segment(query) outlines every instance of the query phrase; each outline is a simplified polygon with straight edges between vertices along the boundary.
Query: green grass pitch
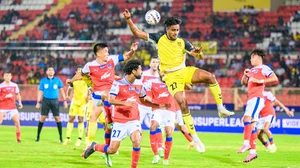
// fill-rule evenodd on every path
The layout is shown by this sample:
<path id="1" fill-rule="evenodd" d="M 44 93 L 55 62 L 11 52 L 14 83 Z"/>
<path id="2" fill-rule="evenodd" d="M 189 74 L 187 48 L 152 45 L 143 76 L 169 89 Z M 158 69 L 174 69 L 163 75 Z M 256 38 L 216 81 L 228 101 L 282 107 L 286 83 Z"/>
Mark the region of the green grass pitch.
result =
<path id="1" fill-rule="evenodd" d="M 173 147 L 171 153 L 169 167 L 180 168 L 200 168 L 198 167 L 215 168 L 249 167 L 258 168 L 293 168 L 300 167 L 300 137 L 288 135 L 274 135 L 274 140 L 278 149 L 276 153 L 271 153 L 265 152 L 265 148 L 257 141 L 257 146 L 258 158 L 249 163 L 243 163 L 242 161 L 248 153 L 240 154 L 236 152 L 242 145 L 243 138 L 243 134 L 215 133 L 198 133 L 206 147 L 206 151 L 203 155 L 195 150 L 187 150 L 188 143 L 180 132 L 175 132 L 173 136 Z M 103 168 L 107 167 L 99 152 L 96 152 L 87 159 L 83 159 L 80 155 L 83 151 L 84 145 L 77 147 L 74 146 L 77 136 L 77 129 L 73 129 L 72 141 L 68 146 L 64 146 L 58 142 L 58 133 L 56 128 L 43 127 L 40 143 L 34 141 L 37 129 L 36 127 L 22 127 L 22 144 L 17 144 L 15 140 L 15 134 L 14 127 L 10 126 L 0 126 L 0 168 L 79 168 L 92 167 Z M 149 131 L 144 131 L 141 149 L 141 155 L 138 168 L 154 168 L 167 167 L 162 165 L 162 161 L 158 164 L 154 165 L 151 163 L 153 156 L 149 143 Z M 121 144 L 118 155 L 113 155 L 113 167 L 119 168 L 130 167 L 132 146 L 128 136 Z M 97 130 L 97 142 L 103 142 L 103 130 Z M 62 131 L 65 133 L 65 129 Z"/>

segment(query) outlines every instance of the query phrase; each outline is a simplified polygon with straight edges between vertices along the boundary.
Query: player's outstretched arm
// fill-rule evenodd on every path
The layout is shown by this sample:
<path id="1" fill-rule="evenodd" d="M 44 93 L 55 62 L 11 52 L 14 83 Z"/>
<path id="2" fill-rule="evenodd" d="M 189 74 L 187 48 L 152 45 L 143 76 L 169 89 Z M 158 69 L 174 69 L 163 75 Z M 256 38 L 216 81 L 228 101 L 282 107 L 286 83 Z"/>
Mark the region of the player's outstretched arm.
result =
<path id="1" fill-rule="evenodd" d="M 82 77 L 82 73 L 81 72 L 77 72 L 73 77 L 72 79 L 68 79 L 66 80 L 66 84 L 68 84 L 72 83 L 77 80 L 80 80 Z"/>
<path id="2" fill-rule="evenodd" d="M 289 117 L 294 117 L 294 112 L 290 111 L 285 105 L 278 100 L 277 99 L 274 101 L 275 105 L 276 105 L 280 106 L 283 110 L 284 108 L 284 110 Z"/>
<path id="3" fill-rule="evenodd" d="M 138 49 L 138 44 L 140 43 L 136 42 L 134 43 L 132 43 L 130 51 L 124 54 L 124 61 L 126 61 L 130 59 L 134 54 L 137 49 Z"/>
<path id="4" fill-rule="evenodd" d="M 148 40 L 148 33 L 144 32 L 136 27 L 136 26 L 133 22 L 131 18 L 131 14 L 128 9 L 124 9 L 126 10 L 123 13 L 123 15 L 132 33 L 137 37 L 144 40 Z"/>
<path id="5" fill-rule="evenodd" d="M 113 95 L 109 95 L 108 98 L 108 102 L 113 105 L 118 106 L 126 106 L 135 107 L 137 106 L 135 101 L 122 101 L 115 98 L 117 97 Z"/>

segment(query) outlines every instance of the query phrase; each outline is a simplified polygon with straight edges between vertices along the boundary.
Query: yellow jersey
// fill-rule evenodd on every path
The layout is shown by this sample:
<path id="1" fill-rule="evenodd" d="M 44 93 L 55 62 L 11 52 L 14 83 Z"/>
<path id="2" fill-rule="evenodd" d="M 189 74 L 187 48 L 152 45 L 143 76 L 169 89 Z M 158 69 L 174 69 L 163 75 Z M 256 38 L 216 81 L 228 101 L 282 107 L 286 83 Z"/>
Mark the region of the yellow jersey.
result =
<path id="1" fill-rule="evenodd" d="M 82 80 L 79 80 L 75 81 L 69 86 L 74 89 L 73 92 L 73 96 L 72 103 L 76 104 L 77 105 L 81 105 L 86 103 L 86 100 L 88 92 L 88 87 L 86 83 Z"/>
<path id="2" fill-rule="evenodd" d="M 194 49 L 193 45 L 188 41 L 184 39 L 180 38 L 178 38 L 175 40 L 169 40 L 166 34 L 158 33 L 149 33 L 148 41 L 150 41 L 157 44 L 158 53 L 160 64 L 160 68 L 161 72 L 171 71 L 175 71 L 185 67 L 185 57 L 186 51 L 190 51 Z"/>

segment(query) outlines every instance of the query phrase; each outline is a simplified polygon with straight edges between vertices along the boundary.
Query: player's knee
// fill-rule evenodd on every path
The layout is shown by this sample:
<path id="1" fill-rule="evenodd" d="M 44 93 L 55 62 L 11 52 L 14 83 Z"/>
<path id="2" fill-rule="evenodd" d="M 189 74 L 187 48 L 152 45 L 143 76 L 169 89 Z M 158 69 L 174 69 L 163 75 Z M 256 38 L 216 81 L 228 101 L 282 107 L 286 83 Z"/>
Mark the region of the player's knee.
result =
<path id="1" fill-rule="evenodd" d="M 132 142 L 134 148 L 136 148 L 140 147 L 141 138 L 135 138 L 137 139 L 133 139 Z"/>
<path id="2" fill-rule="evenodd" d="M 166 137 L 172 137 L 172 130 L 167 130 L 166 133 Z"/>
<path id="3" fill-rule="evenodd" d="M 269 130 L 269 128 L 268 127 L 264 127 L 264 132 L 268 132 Z"/>

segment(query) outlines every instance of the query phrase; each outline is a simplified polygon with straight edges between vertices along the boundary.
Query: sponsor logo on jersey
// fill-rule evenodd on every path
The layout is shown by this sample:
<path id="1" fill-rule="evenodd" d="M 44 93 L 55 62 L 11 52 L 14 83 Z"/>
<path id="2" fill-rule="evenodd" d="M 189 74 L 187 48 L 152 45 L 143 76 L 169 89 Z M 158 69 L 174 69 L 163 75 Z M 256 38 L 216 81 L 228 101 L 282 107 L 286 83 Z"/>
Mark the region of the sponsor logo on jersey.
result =
<path id="1" fill-rule="evenodd" d="M 101 77 L 101 81 L 102 80 L 106 78 L 110 77 L 110 73 L 108 72 L 104 73 Z"/>
<path id="2" fill-rule="evenodd" d="M 137 101 L 135 97 L 129 97 L 131 98 L 127 98 L 126 102 L 130 102 L 128 101 L 132 102 L 136 102 Z"/>
<path id="3" fill-rule="evenodd" d="M 158 98 L 164 97 L 168 97 L 169 95 L 170 94 L 166 92 L 162 92 L 164 93 L 159 94 Z"/>

